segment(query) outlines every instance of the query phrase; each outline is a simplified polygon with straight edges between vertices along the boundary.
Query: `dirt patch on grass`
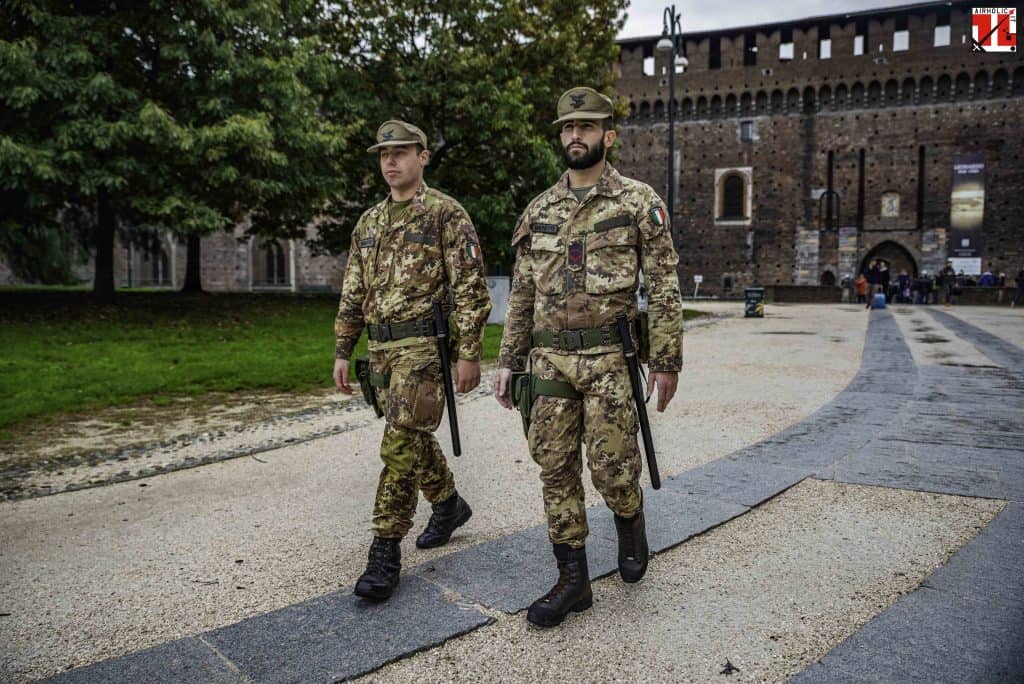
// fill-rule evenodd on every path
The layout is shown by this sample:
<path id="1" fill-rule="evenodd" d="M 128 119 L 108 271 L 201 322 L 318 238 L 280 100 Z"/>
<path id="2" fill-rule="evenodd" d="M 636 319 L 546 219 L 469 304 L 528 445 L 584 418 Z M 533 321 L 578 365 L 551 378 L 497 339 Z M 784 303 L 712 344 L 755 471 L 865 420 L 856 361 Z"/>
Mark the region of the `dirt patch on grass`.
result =
<path id="1" fill-rule="evenodd" d="M 9 437 L 0 443 L 0 470 L 31 468 L 51 470 L 61 467 L 65 461 L 96 452 L 109 453 L 133 446 L 164 443 L 200 433 L 224 432 L 265 421 L 273 417 L 303 412 L 347 402 L 350 398 L 335 391 L 315 390 L 305 393 L 283 393 L 266 391 L 231 393 L 222 392 L 142 400 L 129 405 L 101 409 L 85 413 L 29 421 L 7 431 Z"/>

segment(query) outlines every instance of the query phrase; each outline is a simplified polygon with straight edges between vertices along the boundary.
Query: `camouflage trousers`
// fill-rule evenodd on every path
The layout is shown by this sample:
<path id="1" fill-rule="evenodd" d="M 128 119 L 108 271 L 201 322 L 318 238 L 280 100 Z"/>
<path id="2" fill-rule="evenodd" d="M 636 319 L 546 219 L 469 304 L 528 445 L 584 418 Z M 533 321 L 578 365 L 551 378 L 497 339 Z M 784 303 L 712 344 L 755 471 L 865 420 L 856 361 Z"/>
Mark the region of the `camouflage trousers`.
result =
<path id="1" fill-rule="evenodd" d="M 455 491 L 454 480 L 443 453 L 433 433 L 439 426 L 444 409 L 444 389 L 437 349 L 432 346 L 418 346 L 391 349 L 370 354 L 372 368 L 378 372 L 391 375 L 389 387 L 374 389 L 387 421 L 379 453 L 384 465 L 380 475 L 374 506 L 372 526 L 375 536 L 386 538 L 403 538 L 411 528 L 420 490 L 429 502 L 438 503 L 450 497 Z"/>
<path id="2" fill-rule="evenodd" d="M 587 463 L 593 484 L 613 512 L 623 517 L 632 517 L 642 508 L 642 492 L 639 482 L 642 465 L 637 439 L 639 426 L 626 368 L 621 353 L 597 354 L 561 354 L 535 349 L 531 353 L 533 373 L 544 379 L 568 382 L 584 395 L 581 400 L 538 396 L 533 406 L 528 440 L 532 458 L 541 468 L 544 502 L 551 543 L 565 543 L 575 548 L 582 548 L 589 531 L 586 515 L 582 474 L 581 443 L 586 445 Z"/>

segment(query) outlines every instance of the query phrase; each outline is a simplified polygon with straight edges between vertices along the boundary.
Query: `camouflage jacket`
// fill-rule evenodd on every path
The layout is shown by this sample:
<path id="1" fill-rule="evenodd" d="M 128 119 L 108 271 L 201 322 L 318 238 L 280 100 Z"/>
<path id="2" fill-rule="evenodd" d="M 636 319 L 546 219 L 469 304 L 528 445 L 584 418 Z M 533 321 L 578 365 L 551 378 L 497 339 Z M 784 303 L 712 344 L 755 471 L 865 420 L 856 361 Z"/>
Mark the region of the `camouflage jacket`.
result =
<path id="1" fill-rule="evenodd" d="M 556 184 L 531 202 L 517 224 L 512 241 L 518 247 L 498 367 L 520 370 L 525 367 L 533 331 L 593 328 L 613 325 L 618 313 L 635 316 L 638 275 L 642 271 L 649 299 L 651 350 L 650 366 L 651 371 L 679 371 L 682 363 L 682 306 L 676 269 L 678 261 L 663 202 L 650 186 L 622 176 L 608 163 L 598 183 L 580 204 L 570 189 L 566 172 Z M 606 353 L 621 348 L 613 345 L 590 348 L 581 353 Z"/>
<path id="2" fill-rule="evenodd" d="M 354 229 L 335 326 L 336 358 L 349 358 L 365 324 L 374 324 L 433 319 L 432 303 L 441 300 L 454 306 L 450 319 L 453 337 L 458 338 L 458 358 L 480 360 L 484 325 L 492 308 L 484 273 L 484 264 L 475 230 L 465 209 L 451 197 L 421 184 L 409 207 L 391 225 L 387 198 L 364 212 Z M 371 349 L 383 348 L 390 343 L 371 343 Z"/>

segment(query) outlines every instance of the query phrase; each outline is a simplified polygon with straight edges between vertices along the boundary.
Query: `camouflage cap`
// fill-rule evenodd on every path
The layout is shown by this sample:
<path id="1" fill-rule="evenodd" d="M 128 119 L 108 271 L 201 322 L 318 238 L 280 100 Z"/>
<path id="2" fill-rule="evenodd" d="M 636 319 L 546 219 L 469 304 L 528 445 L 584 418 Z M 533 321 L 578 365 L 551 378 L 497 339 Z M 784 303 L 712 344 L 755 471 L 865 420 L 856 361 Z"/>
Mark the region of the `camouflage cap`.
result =
<path id="1" fill-rule="evenodd" d="M 558 118 L 552 123 L 559 124 L 570 120 L 587 119 L 601 119 L 614 117 L 613 104 L 610 98 L 589 87 L 574 87 L 562 94 L 557 103 L 557 112 Z"/>
<path id="2" fill-rule="evenodd" d="M 378 128 L 376 136 L 376 144 L 367 149 L 367 153 L 372 153 L 383 147 L 415 144 L 419 144 L 427 148 L 427 138 L 424 132 L 416 126 L 400 120 L 387 120 Z"/>

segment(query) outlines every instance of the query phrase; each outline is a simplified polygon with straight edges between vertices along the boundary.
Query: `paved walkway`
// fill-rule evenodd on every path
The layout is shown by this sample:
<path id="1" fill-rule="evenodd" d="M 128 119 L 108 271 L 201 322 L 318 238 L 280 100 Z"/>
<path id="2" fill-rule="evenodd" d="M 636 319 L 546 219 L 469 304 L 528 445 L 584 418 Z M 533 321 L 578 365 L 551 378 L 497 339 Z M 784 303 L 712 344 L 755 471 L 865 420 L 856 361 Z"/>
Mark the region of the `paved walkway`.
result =
<path id="1" fill-rule="evenodd" d="M 803 682 L 949 681 L 1020 682 L 1024 676 L 1024 494 L 1024 351 L 1004 339 L 943 311 L 927 310 L 940 326 L 970 343 L 995 363 L 986 367 L 917 365 L 891 311 L 872 312 L 861 370 L 844 392 L 805 420 L 768 439 L 667 480 L 659 492 L 645 492 L 652 550 L 662 552 L 744 513 L 807 478 L 1006 500 L 1008 504 L 992 523 L 914 591 L 869 621 L 865 626 L 793 680 Z M 346 589 L 138 653 L 66 672 L 47 681 L 248 682 L 335 681 L 354 677 L 492 622 L 498 614 L 519 612 L 551 585 L 551 558 L 535 552 L 547 544 L 545 530 L 538 526 L 467 548 L 408 569 L 396 598 L 382 606 L 357 601 Z M 595 578 L 613 573 L 615 531 L 606 509 L 591 508 L 590 571 Z"/>

